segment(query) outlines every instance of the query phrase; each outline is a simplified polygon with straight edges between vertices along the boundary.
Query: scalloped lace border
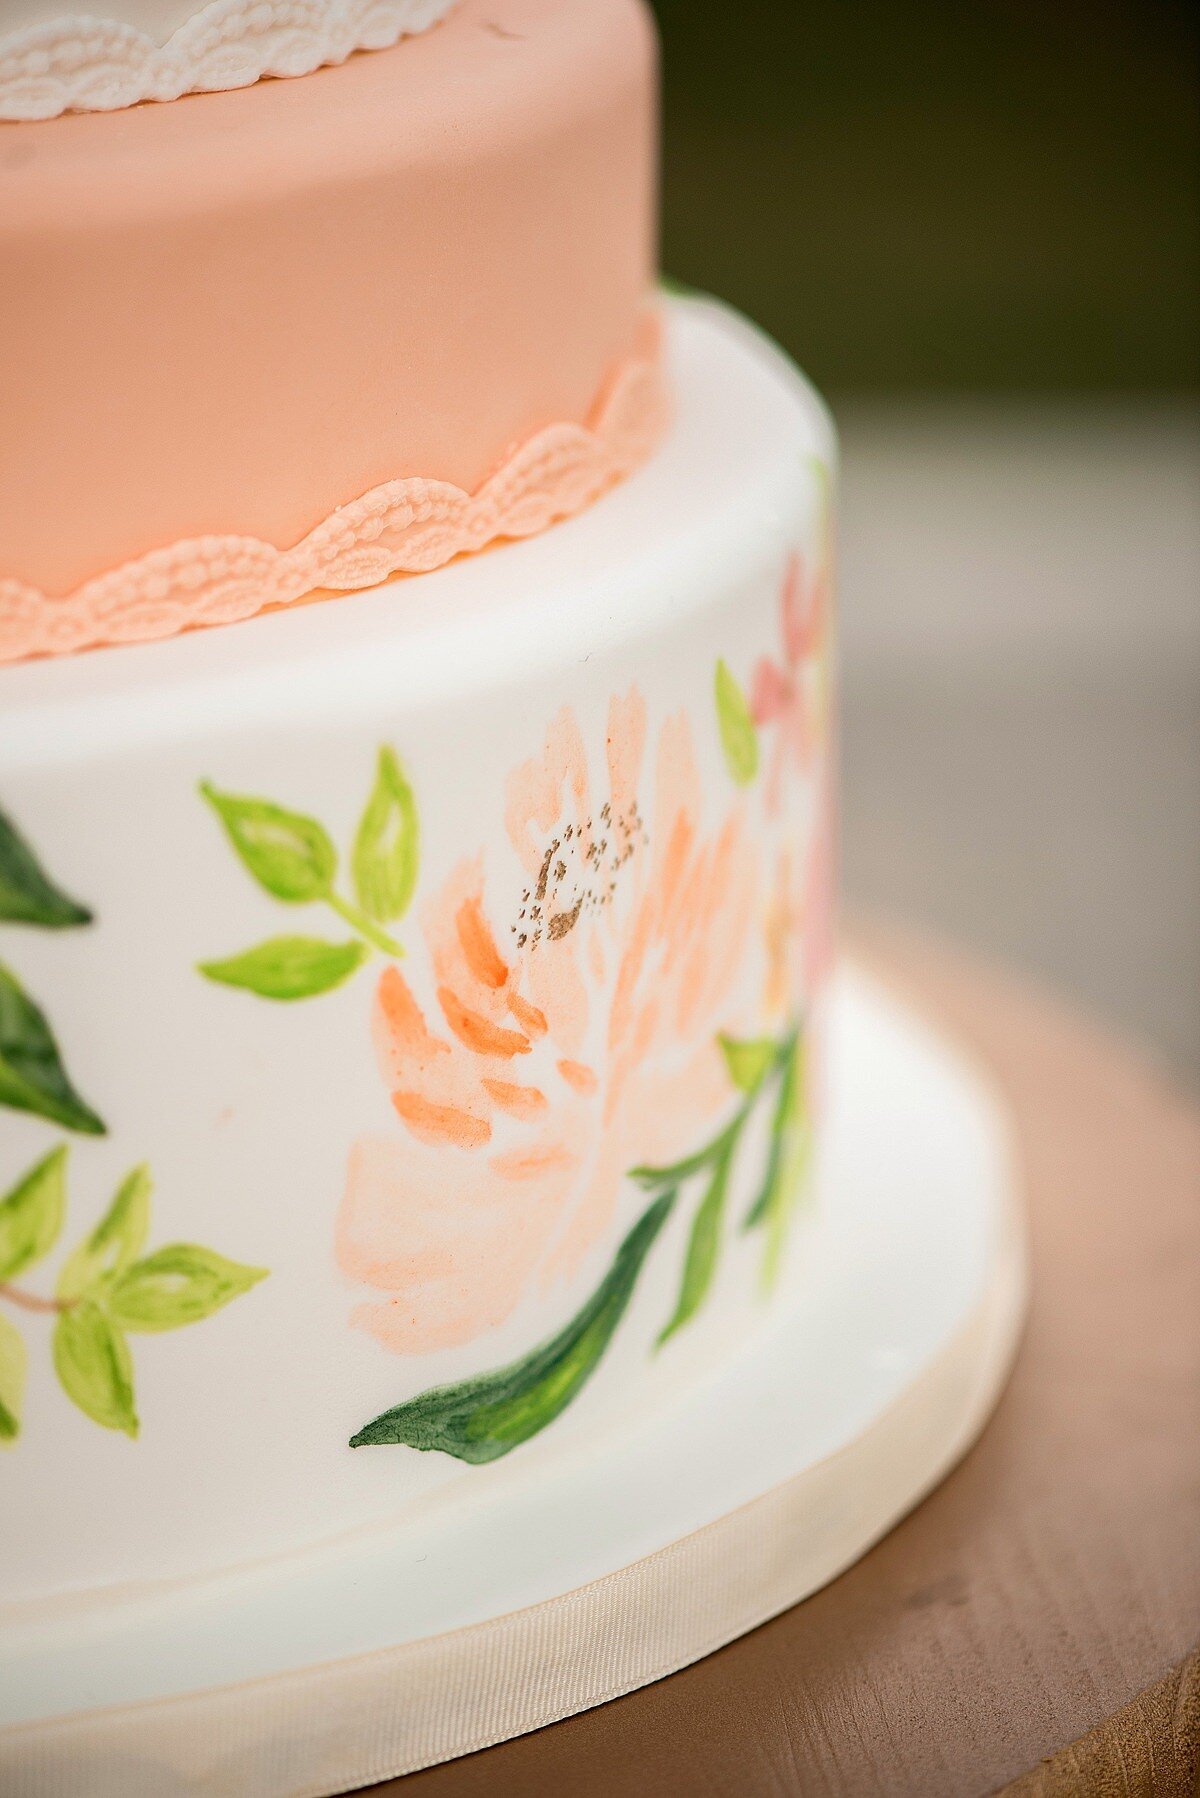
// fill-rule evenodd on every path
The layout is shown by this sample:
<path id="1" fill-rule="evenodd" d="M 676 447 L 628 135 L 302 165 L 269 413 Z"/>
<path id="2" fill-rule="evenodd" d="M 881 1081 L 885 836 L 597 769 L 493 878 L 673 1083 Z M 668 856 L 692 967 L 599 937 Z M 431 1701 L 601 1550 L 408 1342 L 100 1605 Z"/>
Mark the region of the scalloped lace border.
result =
<path id="1" fill-rule="evenodd" d="M 109 645 L 159 639 L 194 628 L 229 624 L 315 595 L 372 587 L 395 575 L 425 572 L 500 539 L 527 537 L 584 508 L 647 460 L 665 431 L 670 413 L 658 320 L 651 317 L 643 326 L 643 343 L 612 373 L 586 424 L 553 423 L 520 444 L 473 495 L 450 483 L 416 477 L 385 482 L 336 510 L 289 550 L 249 537 L 204 537 L 150 552 L 57 598 L 13 578 L 0 578 L 0 664 Z"/>
<path id="2" fill-rule="evenodd" d="M 168 101 L 186 93 L 232 89 L 249 85 L 266 76 L 293 77 L 345 60 L 353 51 L 389 48 L 403 36 L 423 32 L 447 14 L 456 0 L 210 0 L 161 45 L 141 30 L 117 21 L 76 14 L 28 26 L 0 38 L 0 120 L 48 119 L 70 110 L 93 111 L 125 108 L 147 100 Z"/>

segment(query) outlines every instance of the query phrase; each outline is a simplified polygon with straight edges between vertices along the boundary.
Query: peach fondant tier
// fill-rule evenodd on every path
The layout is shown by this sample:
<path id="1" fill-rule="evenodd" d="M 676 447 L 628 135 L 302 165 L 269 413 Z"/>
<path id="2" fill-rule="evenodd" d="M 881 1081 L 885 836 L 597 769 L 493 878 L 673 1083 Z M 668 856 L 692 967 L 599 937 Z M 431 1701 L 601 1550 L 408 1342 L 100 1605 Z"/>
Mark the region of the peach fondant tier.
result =
<path id="1" fill-rule="evenodd" d="M 0 391 L 0 577 L 59 596 L 151 552 L 203 537 L 246 537 L 287 551 L 343 506 L 385 484 L 416 477 L 475 493 L 518 447 L 552 426 L 588 424 L 621 362 L 634 354 L 653 263 L 654 42 L 641 0 L 464 0 L 435 31 L 303 78 L 120 111 L 0 126 Z"/>

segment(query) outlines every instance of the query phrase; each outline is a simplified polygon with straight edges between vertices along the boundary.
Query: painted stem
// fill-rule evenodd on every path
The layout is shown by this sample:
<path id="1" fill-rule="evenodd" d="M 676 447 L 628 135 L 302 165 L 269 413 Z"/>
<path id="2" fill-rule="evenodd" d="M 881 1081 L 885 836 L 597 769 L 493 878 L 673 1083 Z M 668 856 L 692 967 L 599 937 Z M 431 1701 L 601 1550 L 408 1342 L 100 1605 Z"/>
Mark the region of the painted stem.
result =
<path id="1" fill-rule="evenodd" d="M 327 903 L 348 925 L 373 946 L 393 959 L 403 957 L 404 949 L 399 943 L 376 925 L 357 907 L 334 892 L 326 894 Z"/>
<path id="2" fill-rule="evenodd" d="M 45 1314 L 57 1314 L 71 1309 L 77 1301 L 71 1299 L 47 1298 L 26 1291 L 7 1282 L 0 1282 L 0 1297 L 27 1311 Z"/>
<path id="3" fill-rule="evenodd" d="M 703 1147 L 684 1159 L 668 1166 L 638 1166 L 630 1171 L 630 1177 L 646 1188 L 675 1186 L 701 1171 L 711 1167 L 724 1155 L 730 1156 L 750 1115 L 766 1087 L 788 1060 L 795 1038 L 790 1032 L 777 1047 L 774 1058 L 757 1083 L 747 1094 L 728 1124 Z"/>

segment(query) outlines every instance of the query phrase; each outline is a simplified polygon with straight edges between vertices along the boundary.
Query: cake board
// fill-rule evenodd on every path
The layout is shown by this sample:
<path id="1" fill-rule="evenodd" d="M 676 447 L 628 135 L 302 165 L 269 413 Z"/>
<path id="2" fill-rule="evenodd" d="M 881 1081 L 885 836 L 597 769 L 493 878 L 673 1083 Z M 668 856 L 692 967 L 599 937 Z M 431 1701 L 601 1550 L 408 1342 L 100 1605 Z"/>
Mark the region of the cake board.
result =
<path id="1" fill-rule="evenodd" d="M 812 1206 L 791 1251 L 806 1262 L 794 1301 L 684 1399 L 616 1443 L 560 1464 L 531 1491 L 510 1466 L 431 1513 L 224 1578 L 136 1591 L 10 1619 L 0 1651 L 0 1783 L 15 1794 L 221 1794 L 223 1798 L 320 1798 L 487 1746 L 605 1701 L 685 1666 L 821 1587 L 860 1556 L 946 1473 L 979 1433 L 1008 1372 L 1026 1302 L 1023 1228 L 1005 1116 L 984 1082 L 954 1048 L 852 964 L 839 971 L 830 1021 L 829 1117 Z"/>

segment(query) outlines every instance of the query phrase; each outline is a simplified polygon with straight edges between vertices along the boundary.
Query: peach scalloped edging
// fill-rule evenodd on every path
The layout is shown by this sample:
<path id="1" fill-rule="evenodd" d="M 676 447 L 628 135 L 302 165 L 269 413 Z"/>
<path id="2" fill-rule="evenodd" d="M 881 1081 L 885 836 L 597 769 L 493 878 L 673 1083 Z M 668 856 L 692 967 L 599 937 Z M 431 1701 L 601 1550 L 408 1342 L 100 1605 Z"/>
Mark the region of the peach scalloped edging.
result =
<path id="1" fill-rule="evenodd" d="M 395 575 L 425 572 L 503 538 L 528 537 L 581 510 L 647 460 L 666 428 L 669 410 L 658 321 L 647 320 L 639 348 L 612 373 L 585 424 L 557 423 L 544 428 L 518 446 L 473 495 L 448 482 L 412 477 L 383 483 L 334 511 L 290 550 L 241 536 L 193 538 L 146 554 L 57 598 L 16 579 L 0 577 L 0 663 L 167 637 L 194 628 L 227 624 L 299 602 L 319 592 L 342 592 L 374 586 Z"/>

